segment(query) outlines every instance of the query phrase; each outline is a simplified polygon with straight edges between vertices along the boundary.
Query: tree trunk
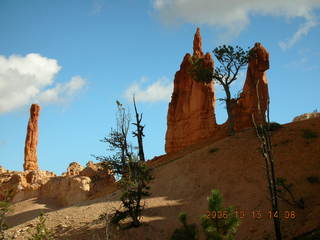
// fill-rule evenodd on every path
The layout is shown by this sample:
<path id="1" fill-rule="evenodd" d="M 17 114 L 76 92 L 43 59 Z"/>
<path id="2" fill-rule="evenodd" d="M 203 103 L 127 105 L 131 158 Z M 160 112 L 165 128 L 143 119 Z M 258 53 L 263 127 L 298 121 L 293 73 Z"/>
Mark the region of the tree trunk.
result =
<path id="1" fill-rule="evenodd" d="M 273 217 L 276 240 L 282 240 L 281 231 L 280 218 L 279 214 L 278 201 L 278 195 L 276 185 L 276 176 L 275 172 L 274 161 L 272 151 L 272 146 L 270 130 L 269 107 L 269 100 L 267 107 L 267 120 L 265 121 L 266 116 L 261 113 L 260 106 L 259 97 L 258 100 L 258 105 L 260 112 L 261 117 L 265 120 L 257 126 L 253 113 L 252 116 L 253 123 L 256 129 L 256 132 L 262 146 L 260 146 L 262 155 L 264 157 L 266 166 L 266 172 L 269 190 L 271 199 L 272 211 L 273 215 L 276 211 L 278 213 L 278 217 Z M 257 93 L 258 96 L 258 90 Z"/>
<path id="2" fill-rule="evenodd" d="M 228 117 L 228 131 L 230 136 L 234 135 L 235 134 L 234 129 L 234 119 L 232 111 L 231 100 L 231 95 L 230 90 L 228 85 L 224 85 L 223 87 L 224 87 L 226 94 L 226 106 Z"/>
<path id="3" fill-rule="evenodd" d="M 138 143 L 139 153 L 138 151 L 139 159 L 139 160 L 145 162 L 145 159 L 143 147 L 143 139 L 142 139 L 144 135 L 143 132 L 144 126 L 141 125 L 142 117 L 142 113 L 139 117 L 139 115 L 137 111 L 135 100 L 135 97 L 133 97 L 134 107 L 135 108 L 136 122 L 135 124 L 137 129 L 135 134 L 133 134 L 137 137 Z"/>

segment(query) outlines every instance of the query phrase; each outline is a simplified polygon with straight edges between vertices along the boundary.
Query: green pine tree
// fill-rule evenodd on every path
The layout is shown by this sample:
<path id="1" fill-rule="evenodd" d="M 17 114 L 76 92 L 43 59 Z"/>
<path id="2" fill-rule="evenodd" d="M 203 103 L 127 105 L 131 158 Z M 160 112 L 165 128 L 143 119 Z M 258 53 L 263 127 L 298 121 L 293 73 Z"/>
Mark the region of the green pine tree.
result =
<path id="1" fill-rule="evenodd" d="M 238 227 L 240 223 L 239 218 L 235 214 L 234 207 L 231 206 L 227 208 L 223 208 L 223 198 L 219 190 L 215 189 L 211 191 L 211 195 L 207 198 L 208 200 L 208 214 L 201 217 L 201 225 L 205 234 L 207 240 L 233 240 Z"/>
<path id="2" fill-rule="evenodd" d="M 31 233 L 31 236 L 27 239 L 32 240 L 53 240 L 53 233 L 47 228 L 46 223 L 46 219 L 47 221 L 45 214 L 42 212 L 41 212 L 38 218 L 38 222 L 34 230 L 33 228 L 33 233 L 29 228 L 28 231 L 30 235 Z"/>

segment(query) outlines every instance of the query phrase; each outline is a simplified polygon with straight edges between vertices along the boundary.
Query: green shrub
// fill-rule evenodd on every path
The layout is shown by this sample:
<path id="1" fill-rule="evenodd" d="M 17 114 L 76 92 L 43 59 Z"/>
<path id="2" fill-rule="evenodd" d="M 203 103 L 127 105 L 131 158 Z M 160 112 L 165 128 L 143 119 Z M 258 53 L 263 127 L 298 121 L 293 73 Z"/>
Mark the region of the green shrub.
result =
<path id="1" fill-rule="evenodd" d="M 302 130 L 303 134 L 303 137 L 306 139 L 311 139 L 319 137 L 317 136 L 319 135 L 315 132 L 309 129 L 304 129 Z"/>
<path id="2" fill-rule="evenodd" d="M 38 218 L 38 222 L 33 232 L 29 229 L 28 230 L 29 234 L 31 234 L 31 237 L 28 238 L 28 240 L 53 240 L 53 234 L 46 226 L 46 217 L 43 212 L 41 212 Z"/>
<path id="3" fill-rule="evenodd" d="M 0 240 L 5 239 L 5 235 L 4 232 L 8 227 L 6 223 L 6 215 L 10 210 L 10 205 L 11 205 L 10 201 L 12 200 L 13 194 L 13 190 L 7 190 L 9 191 L 5 191 L 4 194 L 3 198 L 0 202 Z"/>
<path id="4" fill-rule="evenodd" d="M 211 148 L 209 151 L 209 153 L 214 153 L 220 150 L 218 149 L 220 148 Z"/>
<path id="5" fill-rule="evenodd" d="M 240 223 L 239 219 L 236 215 L 233 207 L 231 206 L 227 208 L 223 208 L 223 198 L 219 190 L 213 189 L 210 196 L 208 198 L 208 210 L 207 214 L 200 217 L 201 225 L 207 240 L 233 240 L 238 227 Z M 180 213 L 179 219 L 183 226 L 180 228 L 175 230 L 170 240 L 191 240 L 198 239 L 198 232 L 196 224 L 187 224 L 187 213 Z"/>
<path id="6" fill-rule="evenodd" d="M 311 177 L 307 177 L 308 182 L 311 183 L 320 183 L 320 178 L 316 176 L 309 176 Z"/>
<path id="7" fill-rule="evenodd" d="M 203 58 L 199 58 L 195 56 L 191 56 L 189 60 L 191 64 L 191 69 L 190 67 L 189 73 L 193 78 L 195 80 L 199 82 L 205 83 L 209 83 L 212 82 L 213 73 L 213 69 L 209 67 L 205 66 Z"/>
<path id="8" fill-rule="evenodd" d="M 279 198 L 287 203 L 292 206 L 297 207 L 301 209 L 304 209 L 304 200 L 305 199 L 301 198 L 298 200 L 296 200 L 296 198 L 293 193 L 292 188 L 293 188 L 293 184 L 291 183 L 287 183 L 287 179 L 285 178 L 279 177 L 276 179 L 276 183 L 278 195 Z"/>
<path id="9" fill-rule="evenodd" d="M 233 240 L 238 227 L 240 223 L 239 218 L 235 214 L 234 208 L 231 206 L 227 208 L 223 208 L 223 198 L 219 190 L 215 189 L 211 191 L 211 195 L 208 198 L 208 214 L 201 217 L 201 224 L 207 240 Z"/>
<path id="10" fill-rule="evenodd" d="M 183 212 L 179 214 L 179 219 L 182 225 L 182 227 L 175 230 L 173 234 L 170 239 L 171 240 L 197 240 L 198 238 L 198 230 L 196 224 L 187 224 L 187 214 Z"/>
<path id="11" fill-rule="evenodd" d="M 147 166 L 145 162 L 138 161 L 134 161 L 129 164 L 129 173 L 127 176 L 123 176 L 119 182 L 122 193 L 120 200 L 121 200 L 124 210 L 117 210 L 112 214 L 111 219 L 111 224 L 119 224 L 123 220 L 130 217 L 132 221 L 124 228 L 137 227 L 141 224 L 140 220 L 142 212 L 144 209 L 144 205 L 141 204 L 141 200 L 142 198 L 150 195 L 149 189 L 151 188 L 148 185 L 153 178 L 151 174 L 151 169 Z"/>
<path id="12" fill-rule="evenodd" d="M 269 126 L 269 130 L 271 131 L 275 131 L 281 129 L 279 128 L 283 128 L 284 127 L 280 124 L 276 122 L 270 122 Z"/>

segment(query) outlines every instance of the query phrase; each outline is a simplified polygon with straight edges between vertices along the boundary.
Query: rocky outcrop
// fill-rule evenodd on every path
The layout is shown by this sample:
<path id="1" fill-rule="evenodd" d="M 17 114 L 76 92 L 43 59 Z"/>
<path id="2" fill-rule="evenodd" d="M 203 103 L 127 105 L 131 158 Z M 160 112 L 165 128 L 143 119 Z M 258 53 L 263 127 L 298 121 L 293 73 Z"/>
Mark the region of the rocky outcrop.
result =
<path id="1" fill-rule="evenodd" d="M 38 192 L 40 188 L 44 185 L 53 177 L 55 177 L 54 173 L 48 171 L 34 170 L 28 170 L 23 172 L 13 171 L 7 171 L 0 174 L 0 198 L 4 195 L 6 191 L 11 190 L 13 191 L 13 202 L 16 202 L 38 196 Z"/>
<path id="2" fill-rule="evenodd" d="M 269 54 L 265 48 L 263 47 L 261 43 L 255 43 L 254 47 L 250 51 L 249 56 L 249 60 L 245 84 L 244 85 L 243 90 L 238 101 L 237 101 L 233 107 L 233 114 L 235 121 L 235 130 L 239 130 L 253 126 L 253 117 L 257 124 L 258 123 L 264 122 L 268 104 L 269 99 L 268 86 L 268 82 L 266 76 L 266 72 L 269 68 Z"/>
<path id="3" fill-rule="evenodd" d="M 76 162 L 71 162 L 73 163 L 70 163 L 68 168 L 67 169 L 66 176 L 72 176 L 79 175 L 80 173 L 83 169 L 83 168 L 80 164 Z"/>
<path id="4" fill-rule="evenodd" d="M 89 197 L 91 180 L 89 177 L 77 176 L 69 176 L 67 177 L 59 176 L 50 179 L 46 184 L 41 187 L 40 191 L 39 198 L 52 201 L 56 204 L 64 207 L 69 206 L 74 204 L 88 199 Z"/>
<path id="5" fill-rule="evenodd" d="M 27 129 L 27 133 L 25 142 L 24 157 L 24 170 L 38 170 L 37 146 L 38 142 L 38 121 L 40 109 L 40 106 L 36 104 L 32 104 L 30 110 L 30 116 Z"/>
<path id="6" fill-rule="evenodd" d="M 205 139 L 212 135 L 216 127 L 214 111 L 215 103 L 214 86 L 213 81 L 209 83 L 204 83 L 196 81 L 193 79 L 190 73 L 191 65 L 191 57 L 196 57 L 203 60 L 206 67 L 213 69 L 214 63 L 210 54 L 208 52 L 205 56 L 202 51 L 202 42 L 199 28 L 194 37 L 193 52 L 193 56 L 186 54 L 180 66 L 180 70 L 175 74 L 173 94 L 169 106 L 167 118 L 167 123 L 166 142 L 165 149 L 167 153 L 179 151 L 187 146 L 203 139 Z"/>
<path id="7" fill-rule="evenodd" d="M 0 165 L 0 174 L 3 173 L 7 172 L 7 170 Z"/>
<path id="8" fill-rule="evenodd" d="M 94 164 L 93 162 L 89 162 L 86 168 L 84 168 L 79 164 L 74 162 L 69 165 L 67 173 L 62 176 L 57 176 L 52 172 L 37 170 L 29 170 L 21 172 L 4 170 L 0 172 L 0 198 L 1 200 L 4 196 L 7 190 L 13 190 L 13 197 L 12 201 L 16 202 L 36 197 L 36 198 L 46 200 L 53 200 L 57 205 L 64 206 L 68 206 L 81 201 L 102 196 L 116 190 L 116 186 L 115 179 L 111 173 L 111 172 L 104 169 L 101 163 Z"/>
<path id="9" fill-rule="evenodd" d="M 90 160 L 86 165 L 86 167 L 81 171 L 79 175 L 81 176 L 88 177 L 91 179 L 90 192 L 90 198 L 101 196 L 103 196 L 115 190 L 116 188 L 116 183 L 115 178 L 113 174 L 110 170 L 104 168 L 102 163 L 94 163 Z"/>
<path id="10" fill-rule="evenodd" d="M 320 118 L 320 112 L 313 112 L 311 113 L 306 113 L 298 116 L 293 119 L 293 122 L 305 120 L 313 118 Z"/>

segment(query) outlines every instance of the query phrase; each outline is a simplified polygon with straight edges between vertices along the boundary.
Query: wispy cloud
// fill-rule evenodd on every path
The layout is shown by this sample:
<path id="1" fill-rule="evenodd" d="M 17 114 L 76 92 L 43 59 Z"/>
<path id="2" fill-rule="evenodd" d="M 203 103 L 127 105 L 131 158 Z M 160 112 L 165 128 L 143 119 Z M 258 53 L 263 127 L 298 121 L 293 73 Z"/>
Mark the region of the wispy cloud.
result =
<path id="1" fill-rule="evenodd" d="M 143 77 L 142 77 L 140 81 L 132 84 L 124 93 L 124 97 L 128 99 L 128 100 L 132 100 L 132 96 L 135 95 L 135 98 L 137 102 L 152 102 L 165 101 L 169 101 L 173 90 L 173 86 L 172 82 L 167 79 L 169 78 L 163 77 L 152 83 L 148 85 L 145 84 L 148 82 L 147 78 Z"/>
<path id="2" fill-rule="evenodd" d="M 279 45 L 282 50 L 286 50 L 290 48 L 296 44 L 303 36 L 308 34 L 310 30 L 316 26 L 317 26 L 318 22 L 316 21 L 316 17 L 312 16 L 310 16 L 306 18 L 306 22 L 300 26 L 298 30 L 295 32 L 293 36 L 286 41 L 281 41 L 280 40 Z"/>
<path id="3" fill-rule="evenodd" d="M 153 5 L 163 22 L 170 24 L 180 22 L 184 22 L 198 24 L 205 24 L 227 30 L 223 35 L 235 37 L 240 34 L 250 23 L 252 15 L 272 16 L 276 16 L 288 18 L 293 18 L 297 17 L 304 18 L 305 22 L 288 41 L 282 41 L 280 44 L 281 48 L 286 49 L 291 47 L 300 40 L 302 36 L 306 35 L 311 29 L 317 25 L 316 19 L 314 16 L 314 10 L 320 7 L 320 0 L 270 0 L 266 1 L 250 0 L 230 0 L 226 1 L 214 0 L 157 0 L 153 0 Z"/>
<path id="4" fill-rule="evenodd" d="M 319 58 L 320 55 L 317 54 L 317 51 L 312 50 L 309 48 L 301 48 L 298 52 L 298 54 L 292 58 L 292 60 L 282 66 L 285 68 L 290 69 L 298 69 L 304 71 L 312 71 L 316 69 L 319 69 L 319 65 L 318 63 L 320 59 Z"/>
<path id="5" fill-rule="evenodd" d="M 61 67 L 55 59 L 47 58 L 35 53 L 30 53 L 25 56 L 13 55 L 8 58 L 0 55 L 0 114 L 16 110 L 32 102 L 43 103 L 53 103 L 62 102 L 72 98 L 75 94 L 85 86 L 86 80 L 79 76 L 75 76 L 65 83 L 55 83 L 55 75 L 60 71 Z"/>
<path id="6" fill-rule="evenodd" d="M 106 3 L 102 0 L 92 0 L 92 7 L 91 12 L 94 16 L 95 15 L 99 14 L 102 10 L 105 4 Z"/>

